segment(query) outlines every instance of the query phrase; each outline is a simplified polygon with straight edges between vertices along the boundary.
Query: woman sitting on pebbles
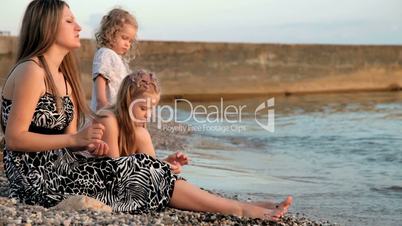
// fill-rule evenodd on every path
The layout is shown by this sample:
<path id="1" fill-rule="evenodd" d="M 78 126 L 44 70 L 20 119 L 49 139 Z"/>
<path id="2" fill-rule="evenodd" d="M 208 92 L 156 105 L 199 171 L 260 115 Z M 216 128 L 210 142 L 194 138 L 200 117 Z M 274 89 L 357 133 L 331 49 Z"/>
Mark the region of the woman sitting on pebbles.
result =
<path id="1" fill-rule="evenodd" d="M 109 154 L 128 143 L 118 138 L 118 144 L 110 142 L 111 136 L 101 123 L 92 123 L 78 130 L 85 121 L 85 117 L 94 117 L 86 104 L 80 82 L 78 69 L 71 52 L 80 46 L 79 33 L 81 29 L 67 4 L 61 0 L 32 0 L 25 11 L 20 34 L 16 64 L 10 73 L 3 88 L 1 111 L 1 125 L 5 135 L 4 162 L 6 175 L 9 181 L 10 196 L 26 204 L 50 207 L 71 196 L 78 195 L 85 195 L 101 201 L 112 207 L 114 211 L 137 213 L 163 209 L 168 205 L 180 209 L 215 212 L 234 215 L 275 220 L 283 215 L 291 203 L 290 197 L 276 207 L 269 203 L 262 203 L 258 206 L 217 197 L 201 190 L 174 175 L 168 164 L 143 153 L 114 158 L 108 157 L 101 158 L 85 157 L 74 151 L 87 150 L 100 154 Z M 131 90 L 139 85 L 131 77 L 126 78 L 127 90 Z M 110 128 L 107 121 L 113 119 L 113 111 L 104 119 L 100 119 Z M 150 144 L 150 137 L 142 137 L 144 144 Z M 140 149 L 142 144 L 136 142 L 136 148 Z M 116 111 L 115 118 L 118 119 L 120 113 Z M 124 93 L 131 98 L 135 98 L 129 93 Z M 126 139 L 134 139 L 126 134 Z M 128 114 L 128 105 L 126 110 L 123 114 Z"/>

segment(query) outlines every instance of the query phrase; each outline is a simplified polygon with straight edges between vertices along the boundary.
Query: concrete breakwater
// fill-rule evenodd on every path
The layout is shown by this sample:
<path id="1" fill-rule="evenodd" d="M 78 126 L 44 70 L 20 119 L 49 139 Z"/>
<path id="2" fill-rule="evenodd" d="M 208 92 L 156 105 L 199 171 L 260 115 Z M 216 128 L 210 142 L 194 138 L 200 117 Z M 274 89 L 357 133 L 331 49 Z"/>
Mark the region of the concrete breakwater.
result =
<path id="1" fill-rule="evenodd" d="M 141 41 L 138 47 L 140 54 L 131 64 L 132 68 L 142 67 L 155 71 L 158 75 L 162 83 L 164 98 L 177 97 L 202 100 L 219 96 L 232 97 L 249 95 L 288 94 L 326 92 L 400 90 L 402 86 L 402 46 L 324 45 L 299 45 L 265 44 L 215 43 L 181 42 Z M 88 98 L 90 94 L 92 57 L 96 49 L 95 40 L 83 39 L 81 48 L 76 51 L 80 64 L 84 82 Z M 2 82 L 13 64 L 16 53 L 17 37 L 3 36 L 0 40 L 0 73 Z"/>

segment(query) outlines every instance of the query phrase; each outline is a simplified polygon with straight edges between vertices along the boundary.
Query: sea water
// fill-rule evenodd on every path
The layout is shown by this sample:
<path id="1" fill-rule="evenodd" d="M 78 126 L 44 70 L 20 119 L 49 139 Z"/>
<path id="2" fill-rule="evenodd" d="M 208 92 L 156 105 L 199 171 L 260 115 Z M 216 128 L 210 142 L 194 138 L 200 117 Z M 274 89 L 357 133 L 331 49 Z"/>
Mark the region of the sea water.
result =
<path id="1" fill-rule="evenodd" d="M 264 200 L 280 200 L 289 195 L 294 196 L 294 203 L 289 212 L 302 213 L 313 219 L 321 219 L 344 225 L 401 225 L 402 219 L 402 92 L 370 92 L 368 93 L 322 94 L 274 97 L 270 96 L 247 98 L 229 101 L 224 100 L 223 107 L 233 105 L 227 120 L 212 120 L 214 107 L 207 108 L 212 105 L 221 106 L 222 99 L 218 96 L 216 101 L 191 103 L 192 107 L 184 101 L 178 105 L 178 119 L 186 120 L 197 105 L 206 106 L 206 113 L 199 106 L 196 112 L 200 113 L 185 121 L 192 133 L 186 151 L 192 160 L 190 165 L 184 167 L 182 175 L 190 182 L 204 188 L 220 192 L 239 195 L 241 199 Z M 234 107 L 244 106 L 240 119 L 236 116 Z M 260 105 L 266 108 L 255 112 Z M 263 125 L 271 124 L 271 131 Z M 271 100 L 271 105 L 263 104 Z"/>

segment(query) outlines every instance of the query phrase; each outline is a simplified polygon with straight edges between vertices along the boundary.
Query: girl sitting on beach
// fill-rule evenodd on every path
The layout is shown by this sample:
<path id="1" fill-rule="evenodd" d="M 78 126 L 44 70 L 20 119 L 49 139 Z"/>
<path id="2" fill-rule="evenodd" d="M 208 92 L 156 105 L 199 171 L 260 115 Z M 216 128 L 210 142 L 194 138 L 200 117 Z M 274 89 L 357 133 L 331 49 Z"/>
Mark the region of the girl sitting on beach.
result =
<path id="1" fill-rule="evenodd" d="M 138 25 L 135 17 L 125 10 L 116 8 L 112 10 L 106 15 L 102 19 L 99 31 L 95 35 L 98 49 L 97 50 L 94 57 L 92 70 L 93 86 L 91 104 L 91 109 L 95 111 L 111 104 L 115 101 L 118 89 L 123 78 L 131 72 L 128 65 L 128 62 L 130 58 L 130 50 L 135 41 L 138 28 Z"/>
<path id="2" fill-rule="evenodd" d="M 155 159 L 155 153 L 150 135 L 145 126 L 150 116 L 150 108 L 156 105 L 160 98 L 160 89 L 158 81 L 153 73 L 143 70 L 139 70 L 134 73 L 129 75 L 124 79 L 118 92 L 117 102 L 109 108 L 104 110 L 100 111 L 100 121 L 105 127 L 105 132 L 102 139 L 108 144 L 109 150 L 105 153 L 100 153 L 95 150 L 95 155 L 105 155 L 114 158 L 131 155 L 132 156 L 145 155 L 151 159 Z M 236 215 L 239 216 L 276 220 L 284 214 L 292 203 L 292 199 L 290 196 L 280 203 L 261 202 L 255 203 L 247 203 L 223 198 L 209 193 L 195 186 L 178 177 L 174 184 L 174 189 L 168 205 L 175 208 L 186 210 L 210 212 Z M 184 155 L 172 155 L 165 161 L 178 168 L 187 163 L 187 157 Z"/>
<path id="3" fill-rule="evenodd" d="M 149 134 L 146 128 L 146 124 L 150 115 L 150 107 L 154 107 L 159 101 L 159 85 L 151 85 L 151 81 L 157 82 L 153 73 L 149 73 L 143 70 L 136 71 L 137 77 L 131 76 L 132 79 L 141 79 L 141 81 L 135 81 L 122 83 L 116 99 L 116 103 L 106 109 L 97 112 L 101 117 L 100 122 L 107 127 L 103 136 L 103 140 L 109 145 L 109 149 L 107 153 L 91 153 L 98 156 L 105 155 L 112 158 L 116 158 L 124 156 L 128 156 L 133 154 L 144 153 L 156 159 L 156 154 Z M 189 158 L 180 151 L 168 156 L 164 161 L 169 163 L 172 171 L 177 174 L 181 172 L 181 166 L 188 164 Z M 129 113 L 130 104 L 134 102 L 132 114 Z M 133 83 L 138 84 L 138 87 L 131 88 Z M 148 81 L 146 75 L 152 80 Z M 119 125 L 126 125 L 124 126 L 117 126 Z M 126 77 L 125 81 L 128 81 Z"/>

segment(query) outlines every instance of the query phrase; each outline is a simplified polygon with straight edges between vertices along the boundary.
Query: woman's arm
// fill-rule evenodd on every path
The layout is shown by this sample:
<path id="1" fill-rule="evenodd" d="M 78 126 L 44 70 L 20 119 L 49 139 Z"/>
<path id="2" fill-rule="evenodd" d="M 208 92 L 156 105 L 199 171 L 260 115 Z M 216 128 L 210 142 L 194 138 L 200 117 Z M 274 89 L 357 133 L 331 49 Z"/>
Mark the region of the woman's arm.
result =
<path id="1" fill-rule="evenodd" d="M 11 96 L 12 104 L 5 132 L 5 139 L 7 147 L 11 150 L 19 150 L 27 152 L 35 152 L 61 148 L 70 147 L 95 146 L 95 144 L 101 142 L 101 136 L 104 129 L 102 125 L 92 125 L 77 133 L 70 133 L 58 135 L 47 135 L 36 133 L 28 132 L 36 106 L 41 95 L 45 94 L 44 71 L 39 66 L 32 62 L 26 62 L 18 66 L 10 76 L 11 80 L 13 77 L 13 92 Z"/>
<path id="2" fill-rule="evenodd" d="M 95 78 L 94 82 L 96 97 L 97 107 L 96 105 L 96 110 L 98 110 L 109 105 L 106 94 L 107 82 L 108 82 L 101 73 Z"/>
<path id="3" fill-rule="evenodd" d="M 68 126 L 65 130 L 65 134 L 73 134 L 77 133 L 78 129 L 78 113 L 75 107 L 77 106 L 75 98 L 72 93 L 70 96 L 70 98 L 73 104 L 74 108 L 73 114 L 73 118 L 69 125 Z M 69 90 L 71 90 L 70 86 L 69 85 Z"/>
<path id="4" fill-rule="evenodd" d="M 13 92 L 10 98 L 12 100 L 12 104 L 5 133 L 5 139 L 7 146 L 10 150 L 39 151 L 44 150 L 55 149 L 75 145 L 75 140 L 72 134 L 54 135 L 45 135 L 34 133 L 28 131 L 37 104 L 41 95 L 45 94 L 44 71 L 39 66 L 32 62 L 26 62 L 18 66 L 10 76 L 10 80 L 13 78 Z"/>
<path id="5" fill-rule="evenodd" d="M 76 110 L 74 110 L 73 113 L 73 119 L 65 130 L 64 133 L 66 134 L 70 134 L 72 135 L 77 133 L 78 131 L 78 114 Z M 78 147 L 78 146 L 76 147 L 70 147 L 70 150 L 75 151 L 81 151 L 88 150 L 88 147 L 86 146 Z M 76 105 L 77 107 L 75 98 L 72 94 L 70 97 L 72 102 L 73 102 L 74 108 Z M 68 89 L 71 90 L 71 88 L 69 85 Z"/>

